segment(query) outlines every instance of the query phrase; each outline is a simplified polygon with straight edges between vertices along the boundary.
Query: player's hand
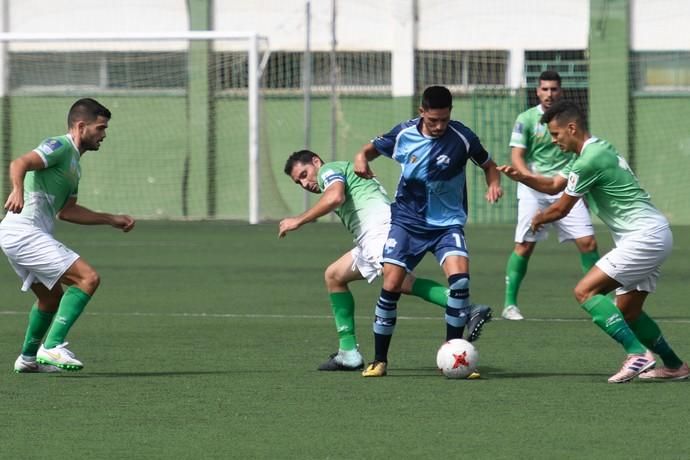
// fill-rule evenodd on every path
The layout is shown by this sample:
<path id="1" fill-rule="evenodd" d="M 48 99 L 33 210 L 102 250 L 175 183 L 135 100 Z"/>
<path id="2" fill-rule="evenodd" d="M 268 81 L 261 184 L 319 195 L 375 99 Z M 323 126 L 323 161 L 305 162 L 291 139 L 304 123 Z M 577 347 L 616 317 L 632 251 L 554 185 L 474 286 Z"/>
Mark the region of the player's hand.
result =
<path id="1" fill-rule="evenodd" d="M 23 191 L 14 190 L 14 188 L 9 195 L 5 203 L 4 208 L 6 211 L 18 214 L 22 211 L 24 204 Z"/>
<path id="2" fill-rule="evenodd" d="M 285 237 L 288 232 L 296 229 L 300 227 L 299 219 L 293 217 L 289 217 L 280 221 L 279 226 L 279 235 L 278 233 L 279 238 Z"/>
<path id="3" fill-rule="evenodd" d="M 542 211 L 538 211 L 532 219 L 530 227 L 530 230 L 535 234 L 543 227 L 543 223 L 542 223 L 541 219 L 543 215 Z"/>
<path id="4" fill-rule="evenodd" d="M 490 203 L 496 203 L 502 197 L 503 193 L 502 187 L 499 185 L 490 185 L 485 195 L 486 200 Z"/>
<path id="5" fill-rule="evenodd" d="M 113 215 L 111 225 L 116 228 L 120 229 L 124 232 L 129 232 L 134 228 L 135 224 L 135 220 L 131 216 L 127 215 Z"/>
<path id="6" fill-rule="evenodd" d="M 527 177 L 511 165 L 501 165 L 497 166 L 497 170 L 505 175 L 512 180 L 519 182 Z"/>
<path id="7" fill-rule="evenodd" d="M 354 161 L 354 171 L 357 176 L 367 179 L 371 179 L 375 177 L 375 176 L 370 168 L 369 163 L 364 154 L 360 154 L 356 155 Z"/>

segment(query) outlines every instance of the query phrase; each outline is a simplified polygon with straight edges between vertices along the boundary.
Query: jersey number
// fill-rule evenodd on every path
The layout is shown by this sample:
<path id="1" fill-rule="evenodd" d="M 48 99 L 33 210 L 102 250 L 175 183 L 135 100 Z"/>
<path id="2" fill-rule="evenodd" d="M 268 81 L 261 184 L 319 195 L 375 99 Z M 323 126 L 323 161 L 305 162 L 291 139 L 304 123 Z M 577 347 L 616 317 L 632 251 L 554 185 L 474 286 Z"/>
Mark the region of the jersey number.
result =
<path id="1" fill-rule="evenodd" d="M 466 252 L 465 241 L 465 236 L 459 233 L 452 233 L 452 235 L 455 240 L 456 246 Z"/>

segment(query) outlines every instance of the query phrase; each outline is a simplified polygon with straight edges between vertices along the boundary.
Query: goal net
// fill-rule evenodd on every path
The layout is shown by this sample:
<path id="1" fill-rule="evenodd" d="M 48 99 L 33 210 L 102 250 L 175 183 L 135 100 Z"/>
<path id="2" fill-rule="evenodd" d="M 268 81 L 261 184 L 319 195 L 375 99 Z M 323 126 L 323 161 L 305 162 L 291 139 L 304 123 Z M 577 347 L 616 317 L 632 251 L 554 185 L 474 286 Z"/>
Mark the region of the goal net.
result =
<path id="1" fill-rule="evenodd" d="M 5 172 L 11 159 L 35 148 L 43 138 L 66 133 L 66 112 L 75 100 L 82 97 L 93 97 L 110 109 L 113 115 L 105 140 L 99 151 L 87 155 L 83 158 L 79 202 L 93 209 L 128 213 L 141 218 L 178 219 L 237 219 L 255 223 L 267 217 L 284 213 L 285 206 L 275 187 L 276 177 L 266 139 L 262 140 L 262 70 L 269 53 L 267 39 L 253 34 L 234 34 L 211 32 L 190 32 L 170 35 L 48 35 L 0 34 L 3 56 L 1 68 L 1 121 L 3 192 L 9 191 Z"/>

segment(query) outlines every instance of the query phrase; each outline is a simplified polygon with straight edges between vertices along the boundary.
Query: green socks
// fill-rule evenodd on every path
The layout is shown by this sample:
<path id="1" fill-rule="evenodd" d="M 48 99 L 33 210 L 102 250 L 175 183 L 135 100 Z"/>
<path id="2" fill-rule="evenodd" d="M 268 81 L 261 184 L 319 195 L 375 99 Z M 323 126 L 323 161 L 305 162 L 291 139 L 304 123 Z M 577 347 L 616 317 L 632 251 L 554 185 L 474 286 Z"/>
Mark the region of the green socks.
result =
<path id="1" fill-rule="evenodd" d="M 64 293 L 52 324 L 49 329 L 44 345 L 45 348 L 52 348 L 65 342 L 65 338 L 70 329 L 80 316 L 91 297 L 76 286 L 71 286 Z"/>
<path id="2" fill-rule="evenodd" d="M 22 348 L 21 354 L 25 356 L 36 356 L 40 344 L 46 332 L 50 326 L 55 313 L 53 312 L 47 312 L 40 310 L 36 304 L 34 304 L 29 314 L 29 323 L 27 328 L 24 342 Z"/>
<path id="3" fill-rule="evenodd" d="M 598 250 L 594 249 L 596 250 L 586 253 L 580 253 L 580 259 L 582 272 L 585 274 L 592 268 L 599 259 L 599 255 Z"/>
<path id="4" fill-rule="evenodd" d="M 446 308 L 448 296 L 448 287 L 429 279 L 416 278 L 412 286 L 412 295 L 419 297 L 444 309 Z"/>
<path id="5" fill-rule="evenodd" d="M 346 351 L 356 349 L 357 343 L 355 333 L 355 322 L 354 315 L 355 303 L 351 291 L 344 292 L 334 292 L 329 294 L 332 309 L 335 321 L 336 328 L 339 338 L 339 349 Z"/>
<path id="6" fill-rule="evenodd" d="M 647 349 L 640 341 L 625 321 L 623 316 L 620 311 L 608 297 L 599 294 L 594 296 L 580 306 L 591 315 L 592 321 L 604 331 L 608 335 L 622 345 L 628 354 L 640 354 L 645 353 Z"/>
<path id="7" fill-rule="evenodd" d="M 665 366 L 672 369 L 677 369 L 682 366 L 683 362 L 675 353 L 666 341 L 662 334 L 660 329 L 654 320 L 643 311 L 636 321 L 630 323 L 630 327 L 642 344 L 643 344 L 653 352 L 659 355 L 663 361 Z"/>
<path id="8" fill-rule="evenodd" d="M 520 286 L 526 274 L 529 260 L 529 257 L 521 256 L 514 252 L 513 252 L 508 260 L 506 268 L 506 285 L 504 306 L 517 305 L 517 297 Z"/>

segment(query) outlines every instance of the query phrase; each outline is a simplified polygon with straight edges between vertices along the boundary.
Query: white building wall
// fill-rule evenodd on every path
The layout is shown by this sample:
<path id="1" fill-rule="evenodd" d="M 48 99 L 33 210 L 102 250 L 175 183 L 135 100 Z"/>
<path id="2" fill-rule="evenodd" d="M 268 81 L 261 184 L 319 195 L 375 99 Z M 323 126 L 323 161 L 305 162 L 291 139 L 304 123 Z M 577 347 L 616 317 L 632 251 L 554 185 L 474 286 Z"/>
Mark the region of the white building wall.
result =
<path id="1" fill-rule="evenodd" d="M 690 50 L 690 32 L 688 28 L 690 21 L 690 1 L 686 0 L 631 0 L 631 48 L 636 51 Z"/>

